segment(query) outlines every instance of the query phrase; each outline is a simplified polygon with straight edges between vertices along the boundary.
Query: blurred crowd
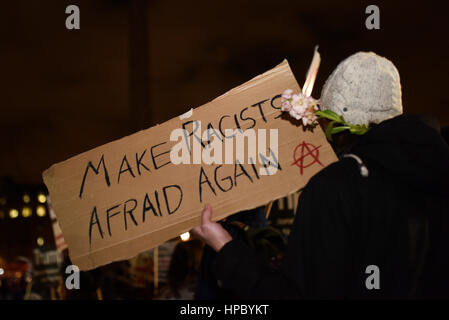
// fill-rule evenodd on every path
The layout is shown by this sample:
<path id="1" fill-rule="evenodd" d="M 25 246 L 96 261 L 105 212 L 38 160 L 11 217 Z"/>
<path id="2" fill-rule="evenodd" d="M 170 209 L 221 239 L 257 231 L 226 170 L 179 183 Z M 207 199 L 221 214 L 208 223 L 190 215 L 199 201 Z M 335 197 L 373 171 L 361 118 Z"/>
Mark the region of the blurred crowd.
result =
<path id="1" fill-rule="evenodd" d="M 231 297 L 229 293 L 221 290 L 212 270 L 215 253 L 200 240 L 189 234 L 185 237 L 179 237 L 171 240 L 154 249 L 142 253 L 132 259 L 116 262 L 88 271 L 79 271 L 79 289 L 73 288 L 74 270 L 68 267 L 72 265 L 67 248 L 59 252 L 54 246 L 34 248 L 32 259 L 20 255 L 9 261 L 0 258 L 0 300 L 140 300 L 152 299 L 161 300 L 170 300 L 177 299 L 188 300 L 199 299 L 203 300 Z M 294 208 L 289 208 L 288 203 L 293 203 L 292 199 L 285 199 L 280 202 L 280 207 L 275 212 L 269 222 L 266 218 L 266 208 L 262 207 L 253 210 L 241 212 L 229 217 L 223 221 L 224 226 L 236 237 L 244 237 L 246 233 L 241 226 L 250 226 L 257 230 L 265 230 L 269 223 L 279 221 L 278 229 L 284 232 L 274 233 L 273 244 L 280 238 L 284 239 L 288 232 L 287 216 L 292 213 Z M 265 232 L 260 236 L 266 239 L 271 235 Z"/>

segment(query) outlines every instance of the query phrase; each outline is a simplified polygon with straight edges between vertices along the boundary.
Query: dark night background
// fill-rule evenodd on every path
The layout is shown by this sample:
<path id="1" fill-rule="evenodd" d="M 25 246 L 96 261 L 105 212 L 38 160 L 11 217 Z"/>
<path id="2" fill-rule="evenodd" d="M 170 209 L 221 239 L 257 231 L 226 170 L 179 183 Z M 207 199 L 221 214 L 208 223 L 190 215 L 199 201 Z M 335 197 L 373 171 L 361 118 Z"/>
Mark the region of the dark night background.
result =
<path id="1" fill-rule="evenodd" d="M 449 24 L 447 2 L 427 2 L 393 1 L 386 2 L 334 1 L 153 1 L 9 1 L 2 4 L 0 24 L 1 35 L 0 48 L 1 74 L 0 131 L 1 142 L 0 177 L 8 176 L 21 183 L 42 183 L 41 173 L 51 165 L 87 150 L 164 121 L 211 100 L 217 96 L 288 59 L 298 82 L 302 84 L 316 44 L 320 46 L 322 61 L 313 95 L 318 98 L 324 80 L 341 60 L 360 50 L 373 51 L 392 60 L 400 72 L 403 91 L 404 110 L 408 113 L 429 113 L 435 115 L 443 125 L 449 125 L 448 66 L 447 43 Z M 70 4 L 78 4 L 81 14 L 81 30 L 65 29 L 65 7 Z M 376 3 L 380 9 L 381 30 L 365 29 L 365 7 Z"/>
<path id="2" fill-rule="evenodd" d="M 203 104 L 280 63 L 286 57 L 298 81 L 302 85 L 315 45 L 319 45 L 322 61 L 313 94 L 318 99 L 324 81 L 341 60 L 358 51 L 373 51 L 392 60 L 401 75 L 404 112 L 436 115 L 442 126 L 449 126 L 448 52 L 449 2 L 419 1 L 283 1 L 228 1 L 114 0 L 32 1 L 16 0 L 1 2 L 0 25 L 0 196 L 4 200 L 0 205 L 0 256 L 27 253 L 36 236 L 43 233 L 47 243 L 52 236 L 47 218 L 8 221 L 7 212 L 13 206 L 20 207 L 23 192 L 37 193 L 44 190 L 41 173 L 51 165 L 98 146 L 170 119 Z M 365 7 L 375 3 L 380 9 L 380 30 L 367 30 L 365 26 Z M 80 6 L 81 30 L 67 30 L 65 8 L 71 4 Z"/>

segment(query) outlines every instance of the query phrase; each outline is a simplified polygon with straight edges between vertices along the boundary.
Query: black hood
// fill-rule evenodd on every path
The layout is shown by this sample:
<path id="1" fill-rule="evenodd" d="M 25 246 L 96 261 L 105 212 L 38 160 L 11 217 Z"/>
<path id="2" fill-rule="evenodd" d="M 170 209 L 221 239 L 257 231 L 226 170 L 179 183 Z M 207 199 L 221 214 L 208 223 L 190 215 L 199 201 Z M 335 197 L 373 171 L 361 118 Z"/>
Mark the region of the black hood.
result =
<path id="1" fill-rule="evenodd" d="M 432 121 L 425 117 L 408 115 L 402 115 L 378 124 L 362 137 L 356 145 L 352 148 L 351 152 L 359 156 L 366 164 L 369 170 L 369 165 L 375 163 L 385 170 L 393 178 L 403 181 L 405 185 L 424 193 L 449 195 L 449 147 L 440 134 L 438 126 L 432 125 Z"/>

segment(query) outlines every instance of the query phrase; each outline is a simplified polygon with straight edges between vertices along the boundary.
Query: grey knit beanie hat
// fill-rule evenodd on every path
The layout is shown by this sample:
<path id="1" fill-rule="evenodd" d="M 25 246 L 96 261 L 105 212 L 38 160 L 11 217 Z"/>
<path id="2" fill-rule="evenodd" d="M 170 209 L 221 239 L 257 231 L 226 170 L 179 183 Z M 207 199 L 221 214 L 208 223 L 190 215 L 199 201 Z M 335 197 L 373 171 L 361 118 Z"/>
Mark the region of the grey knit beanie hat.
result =
<path id="1" fill-rule="evenodd" d="M 372 52 L 358 52 L 341 62 L 329 77 L 324 85 L 321 93 L 320 104 L 323 109 L 328 109 L 338 114 L 343 116 L 346 121 L 353 124 L 361 124 L 378 123 L 401 114 L 402 114 L 402 105 L 400 80 L 398 71 L 391 61 Z"/>

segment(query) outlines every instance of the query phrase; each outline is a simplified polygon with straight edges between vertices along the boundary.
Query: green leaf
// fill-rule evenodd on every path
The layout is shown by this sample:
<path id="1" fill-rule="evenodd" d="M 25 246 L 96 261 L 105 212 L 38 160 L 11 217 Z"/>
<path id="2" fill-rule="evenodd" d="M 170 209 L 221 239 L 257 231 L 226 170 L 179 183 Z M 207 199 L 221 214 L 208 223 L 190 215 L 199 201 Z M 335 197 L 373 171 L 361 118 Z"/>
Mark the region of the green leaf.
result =
<path id="1" fill-rule="evenodd" d="M 355 126 L 351 126 L 350 131 L 351 133 L 359 135 L 362 135 L 369 131 L 369 127 L 368 127 L 365 125 L 353 125 Z"/>
<path id="2" fill-rule="evenodd" d="M 335 121 L 331 121 L 328 125 L 325 132 L 326 138 L 330 141 L 332 141 L 332 133 L 331 133 L 334 128 Z"/>
<path id="3" fill-rule="evenodd" d="M 332 129 L 331 134 L 335 134 L 341 132 L 345 130 L 350 129 L 350 127 L 348 126 L 338 126 L 340 127 L 336 127 Z"/>
<path id="4" fill-rule="evenodd" d="M 340 116 L 334 112 L 330 110 L 326 110 L 322 111 L 316 111 L 315 114 L 319 116 L 339 123 L 344 122 L 344 119 Z"/>

